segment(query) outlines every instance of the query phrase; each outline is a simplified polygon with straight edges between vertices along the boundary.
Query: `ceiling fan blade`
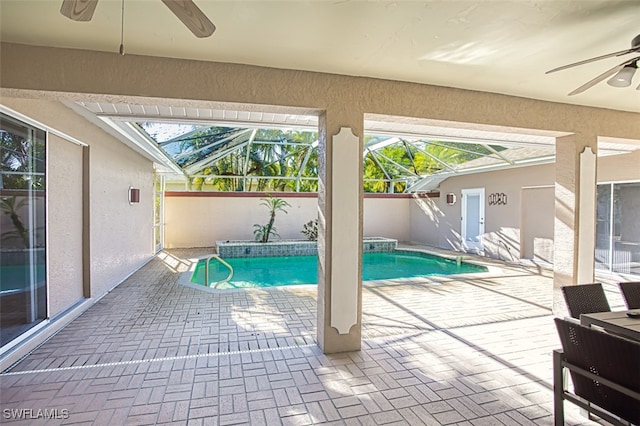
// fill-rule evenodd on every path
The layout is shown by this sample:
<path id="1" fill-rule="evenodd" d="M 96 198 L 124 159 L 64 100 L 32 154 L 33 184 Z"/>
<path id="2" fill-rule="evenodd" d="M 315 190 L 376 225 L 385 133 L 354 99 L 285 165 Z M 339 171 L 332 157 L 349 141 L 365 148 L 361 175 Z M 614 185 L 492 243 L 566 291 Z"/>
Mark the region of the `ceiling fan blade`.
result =
<path id="1" fill-rule="evenodd" d="M 165 5 L 179 18 L 196 37 L 203 38 L 212 35 L 216 28 L 215 26 L 195 4 L 192 0 L 162 0 Z"/>
<path id="2" fill-rule="evenodd" d="M 568 94 L 568 96 L 572 96 L 583 92 L 592 87 L 596 84 L 614 75 L 625 66 L 634 62 L 640 58 L 636 58 L 630 61 L 626 61 L 618 65 L 617 65 L 601 74 L 586 83 Z"/>
<path id="3" fill-rule="evenodd" d="M 63 0 L 62 5 L 60 10 L 61 14 L 75 21 L 90 21 L 96 8 L 98 0 Z"/>
<path id="4" fill-rule="evenodd" d="M 612 57 L 622 56 L 631 53 L 640 51 L 640 49 L 636 47 L 637 48 L 633 48 L 604 55 L 588 59 L 574 63 L 562 66 L 545 72 L 545 74 L 549 74 L 555 72 L 582 65 L 604 59 Z"/>

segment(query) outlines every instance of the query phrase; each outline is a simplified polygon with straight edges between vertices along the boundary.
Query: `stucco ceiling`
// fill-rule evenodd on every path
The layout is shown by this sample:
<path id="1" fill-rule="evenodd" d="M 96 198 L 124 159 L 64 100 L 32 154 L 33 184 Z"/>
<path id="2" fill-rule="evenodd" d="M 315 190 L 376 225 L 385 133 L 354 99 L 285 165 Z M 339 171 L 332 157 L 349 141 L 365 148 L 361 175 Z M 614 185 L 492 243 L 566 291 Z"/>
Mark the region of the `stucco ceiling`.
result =
<path id="1" fill-rule="evenodd" d="M 558 102 L 640 112 L 640 71 L 629 88 L 613 88 L 602 82 L 582 94 L 568 97 L 569 92 L 632 55 L 608 59 L 549 75 L 544 71 L 572 62 L 629 48 L 633 37 L 640 33 L 640 0 L 563 1 L 550 0 L 480 1 L 219 1 L 195 0 L 197 4 L 218 28 L 212 37 L 196 39 L 160 0 L 125 0 L 124 43 L 126 53 L 256 65 L 407 81 L 499 93 Z M 59 13 L 61 0 L 0 0 L 0 40 L 27 44 L 119 52 L 122 2 L 118 0 L 100 0 L 92 20 L 88 22 L 73 22 Z"/>

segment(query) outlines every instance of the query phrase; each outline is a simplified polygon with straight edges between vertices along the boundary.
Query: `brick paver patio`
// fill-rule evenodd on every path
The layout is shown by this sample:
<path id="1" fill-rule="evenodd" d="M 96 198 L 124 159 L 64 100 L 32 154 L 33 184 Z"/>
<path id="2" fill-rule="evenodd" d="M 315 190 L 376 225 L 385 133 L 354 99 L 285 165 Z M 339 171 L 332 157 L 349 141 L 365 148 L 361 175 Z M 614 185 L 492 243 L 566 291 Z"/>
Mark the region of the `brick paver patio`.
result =
<path id="1" fill-rule="evenodd" d="M 53 337 L 0 376 L 2 421 L 29 424 L 212 424 L 298 425 L 322 423 L 364 425 L 553 425 L 551 351 L 559 346 L 551 315 L 552 283 L 550 270 L 491 261 L 500 270 L 477 276 L 444 277 L 397 282 L 365 282 L 363 302 L 363 342 L 361 351 L 325 356 L 315 344 L 316 286 L 206 292 L 177 284 L 192 258 L 207 253 L 201 249 L 164 251 Z M 569 424 L 594 424 L 570 407 Z M 613 306 L 623 308 L 612 284 L 608 289 Z"/>

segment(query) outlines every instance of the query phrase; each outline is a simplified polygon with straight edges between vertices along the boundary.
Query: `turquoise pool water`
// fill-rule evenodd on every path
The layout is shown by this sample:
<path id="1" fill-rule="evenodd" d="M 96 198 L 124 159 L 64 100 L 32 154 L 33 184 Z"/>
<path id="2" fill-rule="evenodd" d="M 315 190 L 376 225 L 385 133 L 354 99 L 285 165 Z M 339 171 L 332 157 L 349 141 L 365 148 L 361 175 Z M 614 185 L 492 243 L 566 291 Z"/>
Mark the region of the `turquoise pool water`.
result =
<path id="1" fill-rule="evenodd" d="M 0 294 L 8 294 L 28 290 L 30 287 L 30 265 L 18 264 L 16 265 L 6 265 L 0 266 Z M 37 264 L 35 273 L 37 282 L 44 282 L 45 276 L 45 264 Z"/>
<path id="2" fill-rule="evenodd" d="M 277 257 L 229 258 L 224 260 L 232 266 L 234 271 L 232 280 L 217 287 L 220 289 L 242 288 L 253 287 L 268 287 L 288 285 L 317 284 L 318 256 L 284 256 Z M 447 275 L 480 272 L 485 272 L 489 269 L 482 266 L 462 262 L 458 264 L 455 260 L 451 260 L 430 254 L 397 250 L 391 252 L 363 254 L 363 281 L 406 278 L 440 275 Z M 216 283 L 225 279 L 229 274 L 229 269 L 214 258 L 209 263 L 209 283 Z M 197 265 L 191 278 L 192 283 L 203 285 L 205 277 L 204 266 L 205 260 L 200 260 Z"/>

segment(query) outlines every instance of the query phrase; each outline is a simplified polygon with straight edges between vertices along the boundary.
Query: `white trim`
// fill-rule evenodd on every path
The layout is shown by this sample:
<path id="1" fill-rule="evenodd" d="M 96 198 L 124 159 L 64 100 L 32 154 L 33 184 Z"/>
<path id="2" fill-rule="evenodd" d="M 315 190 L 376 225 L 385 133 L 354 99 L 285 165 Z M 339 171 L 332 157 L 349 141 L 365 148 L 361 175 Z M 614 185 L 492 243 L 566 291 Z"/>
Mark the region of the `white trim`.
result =
<path id="1" fill-rule="evenodd" d="M 164 152 L 137 129 L 128 122 L 124 122 L 122 125 L 108 118 L 102 117 L 97 117 L 105 124 L 114 130 L 128 141 L 132 143 L 140 150 L 146 154 L 147 158 L 160 164 L 177 174 L 183 176 L 185 175 L 184 171 L 171 161 Z M 131 133 L 134 133 L 138 138 L 137 140 Z"/>
<path id="2" fill-rule="evenodd" d="M 43 320 L 19 335 L 19 336 L 6 343 L 4 346 L 0 347 L 0 358 L 6 353 L 17 347 L 22 343 L 27 340 L 33 335 L 49 325 L 51 321 L 48 318 Z M 0 369 L 1 372 L 4 369 Z"/>
<path id="3" fill-rule="evenodd" d="M 457 136 L 441 135 L 437 134 L 396 130 L 389 130 L 371 129 L 365 119 L 365 133 L 369 136 L 394 136 L 417 140 L 429 140 L 447 142 L 451 142 L 471 144 L 481 144 L 500 145 L 509 144 L 510 146 L 529 147 L 535 147 L 539 148 L 542 146 L 550 148 L 554 148 L 553 137 L 524 135 L 530 139 L 535 139 L 524 141 L 525 140 L 503 139 L 496 139 L 468 136 Z"/>
<path id="4" fill-rule="evenodd" d="M 330 325 L 336 329 L 339 335 L 348 334 L 353 326 L 358 323 L 358 311 L 360 292 L 360 280 L 361 248 L 359 224 L 360 216 L 360 186 L 359 182 L 362 170 L 354 166 L 361 157 L 361 149 L 358 137 L 354 135 L 351 128 L 342 127 L 339 133 L 331 136 L 331 159 L 332 163 L 331 176 L 332 188 L 331 195 L 331 255 L 325 260 L 331 264 L 330 315 Z"/>
<path id="5" fill-rule="evenodd" d="M 70 311 L 54 319 L 46 319 L 3 347 L 0 356 L 0 371 L 4 371 L 28 355 L 34 350 L 67 325 L 94 304 L 98 300 L 90 299 L 80 299 L 78 303 L 70 308 Z"/>
<path id="6" fill-rule="evenodd" d="M 601 185 L 619 184 L 632 183 L 640 183 L 640 180 L 621 180 L 619 181 L 608 181 L 596 182 L 596 186 Z"/>
<path id="7" fill-rule="evenodd" d="M 225 119 L 221 120 L 215 118 L 201 119 L 174 117 L 159 116 L 151 115 L 127 115 L 104 113 L 95 113 L 95 116 L 103 120 L 109 119 L 115 122 L 127 122 L 136 121 L 164 123 L 169 122 L 206 125 L 214 125 L 222 127 L 238 127 L 254 129 L 280 129 L 285 130 L 318 131 L 318 126 L 317 122 L 310 124 L 300 124 L 278 123 L 258 121 L 234 120 Z M 308 116 L 315 118 L 314 116 Z"/>
<path id="8" fill-rule="evenodd" d="M 614 223 L 615 205 L 614 201 L 615 197 L 614 191 L 615 183 L 608 184 L 610 192 L 609 195 L 609 218 L 608 222 L 609 230 L 609 236 L 608 243 L 609 247 L 608 264 L 607 266 L 609 271 L 612 272 L 613 270 L 614 243 Z M 597 191 L 597 185 L 596 187 L 596 193 Z M 597 221 L 597 214 L 596 219 Z"/>
<path id="9" fill-rule="evenodd" d="M 12 109 L 0 104 L 0 112 L 7 113 L 5 114 L 11 115 L 18 119 L 19 119 L 32 126 L 40 128 L 40 129 L 53 134 L 67 141 L 75 144 L 81 146 L 89 146 L 88 144 L 81 141 L 67 134 L 42 123 L 36 120 L 30 118 Z"/>
<path id="10" fill-rule="evenodd" d="M 428 191 L 436 189 L 441 182 L 451 177 L 457 177 L 472 174 L 498 171 L 542 165 L 551 164 L 555 163 L 555 155 L 532 158 L 534 159 L 515 160 L 513 164 L 505 163 L 494 164 L 458 169 L 454 171 L 439 172 L 425 176 L 405 191 L 409 192 Z"/>
<path id="11" fill-rule="evenodd" d="M 55 134 L 61 138 L 80 146 L 87 146 L 87 145 L 67 135 L 28 117 L 12 109 L 0 104 L 0 112 L 24 123 L 29 129 L 29 133 L 34 133 L 34 129 L 44 132 L 45 160 L 45 172 L 38 175 L 44 175 L 45 181 L 44 195 L 45 193 L 44 210 L 45 230 L 44 234 L 45 242 L 44 250 L 45 256 L 45 298 L 46 312 L 44 312 L 45 318 L 36 323 L 34 308 L 37 304 L 37 300 L 34 300 L 34 292 L 30 290 L 31 296 L 30 304 L 31 316 L 31 321 L 24 325 L 35 324 L 19 335 L 2 346 L 0 346 L 0 360 L 7 353 L 18 347 L 32 336 L 50 324 L 50 303 L 51 292 L 50 285 L 50 266 L 49 233 L 50 229 L 49 224 L 49 184 L 48 173 L 50 165 L 50 142 L 49 133 Z M 28 202 L 30 230 L 32 228 L 33 214 L 33 202 Z M 30 287 L 34 284 L 33 270 L 31 267 L 30 276 Z M 30 264 L 33 265 L 33 255 L 31 255 Z M 29 239 L 33 241 L 34 235 L 30 234 Z M 35 139 L 33 134 L 29 137 Z"/>
<path id="12" fill-rule="evenodd" d="M 45 135 L 45 201 L 44 205 L 45 213 L 45 273 L 46 305 L 46 310 L 45 315 L 48 320 L 50 317 L 51 307 L 50 270 L 50 251 L 49 246 L 50 240 L 49 236 L 50 228 L 49 214 L 50 208 L 49 209 L 50 195 L 49 175 L 50 165 L 50 139 L 47 132 Z"/>
<path id="13" fill-rule="evenodd" d="M 142 143 L 136 142 L 135 137 L 142 137 L 137 133 L 134 135 L 127 133 L 128 126 L 123 127 L 119 124 L 108 118 L 104 118 L 97 117 L 94 113 L 75 102 L 65 102 L 64 104 L 81 116 L 85 118 L 90 122 L 106 132 L 120 142 L 131 149 L 159 166 L 164 167 L 167 172 L 174 173 L 184 177 L 184 173 L 163 154 L 157 155 L 159 153 L 154 153 L 143 147 Z"/>
<path id="14" fill-rule="evenodd" d="M 579 234 L 577 252 L 577 284 L 591 283 L 594 279 L 595 259 L 596 213 L 596 178 L 597 156 L 590 147 L 585 147 L 584 151 L 579 154 L 579 162 L 580 166 L 579 175 L 579 192 L 578 229 Z"/>
<path id="15" fill-rule="evenodd" d="M 531 186 L 524 186 L 520 189 L 536 189 L 551 188 L 555 188 L 555 185 L 533 185 Z"/>

